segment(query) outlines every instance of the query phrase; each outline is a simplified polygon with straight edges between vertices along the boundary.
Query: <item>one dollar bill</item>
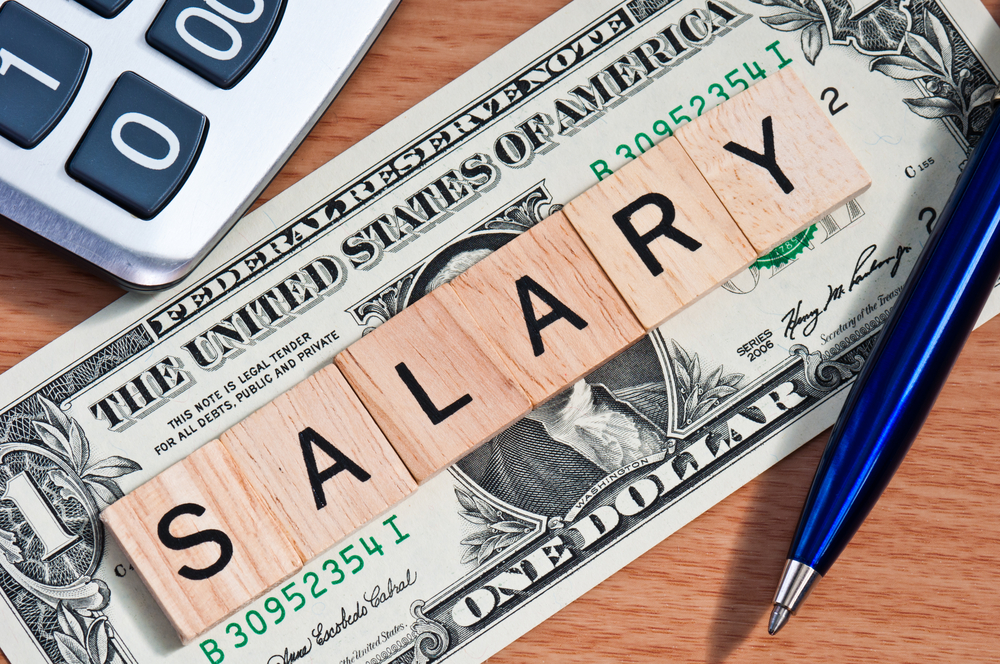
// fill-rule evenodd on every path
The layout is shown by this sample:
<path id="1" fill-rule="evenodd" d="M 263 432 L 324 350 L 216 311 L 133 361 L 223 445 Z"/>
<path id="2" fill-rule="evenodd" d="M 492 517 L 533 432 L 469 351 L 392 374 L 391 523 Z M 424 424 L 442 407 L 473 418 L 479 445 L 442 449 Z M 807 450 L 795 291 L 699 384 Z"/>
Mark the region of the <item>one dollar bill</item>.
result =
<path id="1" fill-rule="evenodd" d="M 0 647 L 13 663 L 219 663 L 480 661 L 552 614 L 830 425 L 988 118 L 1000 36 L 982 6 L 971 0 L 631 0 L 577 0 L 502 51 L 249 216 L 191 279 L 156 298 L 127 296 L 0 378 Z M 329 362 L 337 352 L 436 286 L 529 228 L 699 114 L 788 65 L 799 74 L 873 178 L 872 190 L 779 248 L 618 357 L 503 432 L 194 643 L 183 647 L 119 549 L 104 536 L 99 511 L 213 438 Z"/>

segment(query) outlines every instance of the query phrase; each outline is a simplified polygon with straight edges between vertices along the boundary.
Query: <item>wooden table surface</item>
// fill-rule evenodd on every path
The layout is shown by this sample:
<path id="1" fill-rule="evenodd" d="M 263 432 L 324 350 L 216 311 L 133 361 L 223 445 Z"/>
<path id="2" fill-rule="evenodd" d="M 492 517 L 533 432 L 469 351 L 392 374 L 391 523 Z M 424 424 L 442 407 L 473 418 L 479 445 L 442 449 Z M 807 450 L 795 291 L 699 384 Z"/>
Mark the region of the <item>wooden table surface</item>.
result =
<path id="1" fill-rule="evenodd" d="M 884 496 L 828 577 L 817 586 L 804 610 L 776 638 L 766 635 L 766 618 L 788 544 L 826 436 L 819 437 L 497 655 L 492 662 L 696 662 L 1000 662 L 1000 377 L 1000 316 L 974 333 L 923 431 Z M 404 0 L 381 37 L 325 116 L 261 198 L 270 198 L 430 94 L 563 6 L 563 0 Z M 120 296 L 122 292 L 27 241 L 11 230 L 0 227 L 0 372 L 15 364 Z M 1000 0 L 987 0 L 994 18 L 1000 17 Z M 406 50 L 406 67 L 393 55 Z"/>

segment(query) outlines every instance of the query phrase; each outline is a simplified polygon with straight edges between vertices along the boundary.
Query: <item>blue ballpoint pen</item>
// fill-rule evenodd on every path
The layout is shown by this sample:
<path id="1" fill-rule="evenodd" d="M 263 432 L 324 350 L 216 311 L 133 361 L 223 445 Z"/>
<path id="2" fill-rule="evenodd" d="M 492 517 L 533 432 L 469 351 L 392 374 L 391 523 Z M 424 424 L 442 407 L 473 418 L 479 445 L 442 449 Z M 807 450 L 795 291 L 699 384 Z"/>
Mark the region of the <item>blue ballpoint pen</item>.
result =
<path id="1" fill-rule="evenodd" d="M 841 553 L 877 501 L 917 435 L 1000 275 L 1000 112 L 995 112 L 912 272 L 835 425 L 811 486 L 774 600 L 768 630 L 772 635 L 781 629 Z M 1000 87 L 992 98 L 994 109 L 1000 101 Z"/>

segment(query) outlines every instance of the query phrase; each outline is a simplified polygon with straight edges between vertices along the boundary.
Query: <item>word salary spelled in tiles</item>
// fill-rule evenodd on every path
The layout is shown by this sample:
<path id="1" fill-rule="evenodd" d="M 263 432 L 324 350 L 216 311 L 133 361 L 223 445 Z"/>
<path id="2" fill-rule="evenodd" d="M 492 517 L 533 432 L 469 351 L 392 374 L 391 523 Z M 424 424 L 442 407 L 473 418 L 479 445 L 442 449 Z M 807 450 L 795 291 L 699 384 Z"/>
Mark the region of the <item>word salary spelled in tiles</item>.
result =
<path id="1" fill-rule="evenodd" d="M 102 517 L 185 644 L 272 587 L 351 532 L 415 490 L 420 483 L 617 354 L 781 242 L 867 189 L 871 180 L 798 78 L 787 68 L 705 114 L 577 198 L 452 281 L 442 285 L 336 356 L 335 362 L 105 510 Z"/>

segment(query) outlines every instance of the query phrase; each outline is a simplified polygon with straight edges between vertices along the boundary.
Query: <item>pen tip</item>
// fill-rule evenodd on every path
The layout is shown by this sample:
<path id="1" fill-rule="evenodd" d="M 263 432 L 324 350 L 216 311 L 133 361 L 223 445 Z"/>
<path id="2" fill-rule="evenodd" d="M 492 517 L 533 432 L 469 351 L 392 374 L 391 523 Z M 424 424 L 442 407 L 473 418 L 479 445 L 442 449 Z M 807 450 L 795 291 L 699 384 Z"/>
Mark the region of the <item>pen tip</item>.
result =
<path id="1" fill-rule="evenodd" d="M 785 607 L 781 605 L 775 605 L 771 613 L 771 614 L 768 626 L 768 631 L 770 635 L 775 635 L 788 622 L 790 615 L 790 611 Z"/>

